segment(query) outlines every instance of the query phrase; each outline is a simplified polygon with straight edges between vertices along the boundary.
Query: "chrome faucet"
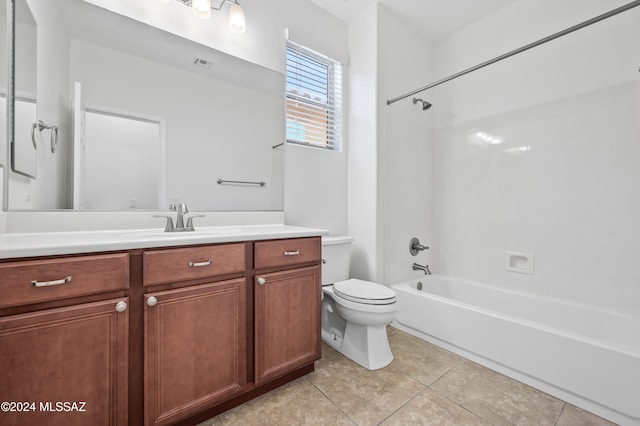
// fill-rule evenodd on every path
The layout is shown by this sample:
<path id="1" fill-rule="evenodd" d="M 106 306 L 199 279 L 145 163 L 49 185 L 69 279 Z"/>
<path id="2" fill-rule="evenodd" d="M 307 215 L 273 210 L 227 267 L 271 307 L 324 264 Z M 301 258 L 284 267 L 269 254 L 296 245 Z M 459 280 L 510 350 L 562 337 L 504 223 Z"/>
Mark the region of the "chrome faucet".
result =
<path id="1" fill-rule="evenodd" d="M 415 270 L 420 270 L 424 272 L 426 276 L 427 275 L 432 275 L 431 270 L 430 272 L 429 267 L 430 266 L 426 265 L 423 266 L 416 263 L 413 263 L 413 265 L 412 269 Z"/>
<path id="2" fill-rule="evenodd" d="M 195 229 L 193 225 L 193 219 L 197 217 L 204 217 L 204 215 L 197 215 L 189 217 L 187 221 L 187 226 L 184 225 L 184 215 L 189 212 L 187 206 L 183 203 L 178 204 L 171 204 L 169 208 L 177 212 L 175 227 L 171 217 L 164 215 L 153 215 L 154 218 L 166 218 L 166 224 L 164 232 L 181 232 L 194 231 Z"/>
<path id="3" fill-rule="evenodd" d="M 174 205 L 172 210 L 175 210 L 177 213 L 176 223 L 175 227 L 177 230 L 182 229 L 184 229 L 184 222 L 183 215 L 188 213 L 189 212 L 187 207 L 185 203 L 179 203 L 181 204 Z"/>
<path id="4" fill-rule="evenodd" d="M 429 248 L 428 246 L 422 245 L 417 237 L 413 237 L 410 241 L 409 248 L 411 255 L 415 256 L 420 252 L 426 250 L 430 249 Z"/>

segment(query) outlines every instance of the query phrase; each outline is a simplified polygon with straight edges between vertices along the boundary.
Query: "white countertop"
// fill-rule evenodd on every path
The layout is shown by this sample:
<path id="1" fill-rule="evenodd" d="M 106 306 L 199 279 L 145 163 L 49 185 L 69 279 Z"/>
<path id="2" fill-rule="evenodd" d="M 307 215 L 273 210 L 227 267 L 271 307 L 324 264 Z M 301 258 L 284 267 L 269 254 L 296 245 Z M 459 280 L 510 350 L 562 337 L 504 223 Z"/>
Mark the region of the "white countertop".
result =
<path id="1" fill-rule="evenodd" d="M 13 258 L 95 252 L 160 247 L 259 240 L 320 236 L 328 234 L 327 230 L 277 224 L 271 225 L 252 225 L 199 227 L 193 232 L 184 232 L 164 233 L 162 228 L 150 229 L 68 232 L 18 233 L 9 233 L 0 235 L 0 258 Z"/>

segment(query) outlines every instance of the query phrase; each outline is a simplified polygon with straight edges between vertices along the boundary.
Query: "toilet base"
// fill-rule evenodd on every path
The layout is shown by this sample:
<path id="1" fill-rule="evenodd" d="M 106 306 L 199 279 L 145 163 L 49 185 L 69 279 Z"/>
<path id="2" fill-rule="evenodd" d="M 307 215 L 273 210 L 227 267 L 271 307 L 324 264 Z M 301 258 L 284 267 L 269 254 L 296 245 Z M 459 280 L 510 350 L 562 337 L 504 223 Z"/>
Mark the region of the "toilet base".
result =
<path id="1" fill-rule="evenodd" d="M 391 363 L 393 359 L 393 355 L 390 348 L 387 335 L 386 326 L 366 326 L 348 322 L 343 336 L 337 336 L 323 330 L 322 335 L 322 340 L 330 346 L 350 359 L 369 370 L 375 370 L 385 367 Z"/>

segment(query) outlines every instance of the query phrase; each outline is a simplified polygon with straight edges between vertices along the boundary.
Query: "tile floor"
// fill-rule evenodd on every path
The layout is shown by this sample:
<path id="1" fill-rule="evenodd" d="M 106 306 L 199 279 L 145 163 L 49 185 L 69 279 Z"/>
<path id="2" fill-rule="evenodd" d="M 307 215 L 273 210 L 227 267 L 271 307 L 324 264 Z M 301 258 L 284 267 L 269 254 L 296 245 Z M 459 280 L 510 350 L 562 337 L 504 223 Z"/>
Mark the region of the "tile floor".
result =
<path id="1" fill-rule="evenodd" d="M 611 425 L 612 423 L 567 403 L 389 326 L 389 340 L 395 358 L 391 365 L 377 371 L 369 371 L 351 361 L 323 343 L 322 359 L 316 363 L 316 371 L 284 386 L 235 408 L 203 423 L 198 426 L 259 425 L 386 425 L 577 425 Z"/>

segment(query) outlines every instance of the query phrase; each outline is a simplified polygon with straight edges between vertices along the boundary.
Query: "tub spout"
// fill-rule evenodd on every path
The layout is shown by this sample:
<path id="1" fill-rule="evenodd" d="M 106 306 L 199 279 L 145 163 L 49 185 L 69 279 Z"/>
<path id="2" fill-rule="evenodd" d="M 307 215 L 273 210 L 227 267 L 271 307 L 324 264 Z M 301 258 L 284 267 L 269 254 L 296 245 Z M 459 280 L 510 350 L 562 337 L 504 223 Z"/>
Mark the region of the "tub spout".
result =
<path id="1" fill-rule="evenodd" d="M 427 275 L 432 275 L 431 271 L 429 270 L 429 266 L 427 265 L 420 265 L 416 263 L 413 263 L 413 265 L 412 269 L 415 270 L 420 270 L 424 272 L 426 276 Z"/>

